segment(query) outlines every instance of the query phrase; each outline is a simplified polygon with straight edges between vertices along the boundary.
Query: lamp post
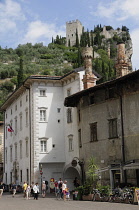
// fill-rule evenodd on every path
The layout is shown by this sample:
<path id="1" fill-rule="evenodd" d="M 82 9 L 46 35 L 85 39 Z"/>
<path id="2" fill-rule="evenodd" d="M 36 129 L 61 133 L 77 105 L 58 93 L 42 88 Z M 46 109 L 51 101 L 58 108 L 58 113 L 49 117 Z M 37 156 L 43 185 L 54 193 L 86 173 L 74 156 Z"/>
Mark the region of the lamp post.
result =
<path id="1" fill-rule="evenodd" d="M 43 173 L 42 168 L 42 164 L 40 165 L 40 169 L 41 181 L 41 189 L 40 187 L 41 190 L 41 194 L 42 192 L 42 175 Z"/>

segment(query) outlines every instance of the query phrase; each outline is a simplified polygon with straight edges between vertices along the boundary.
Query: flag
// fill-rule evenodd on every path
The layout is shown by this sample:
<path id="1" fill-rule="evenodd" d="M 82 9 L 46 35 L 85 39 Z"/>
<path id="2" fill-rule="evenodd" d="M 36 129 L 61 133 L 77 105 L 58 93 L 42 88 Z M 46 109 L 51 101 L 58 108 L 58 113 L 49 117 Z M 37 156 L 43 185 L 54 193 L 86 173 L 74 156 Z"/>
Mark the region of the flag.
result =
<path id="1" fill-rule="evenodd" d="M 14 131 L 10 125 L 8 125 L 8 132 L 14 132 Z"/>

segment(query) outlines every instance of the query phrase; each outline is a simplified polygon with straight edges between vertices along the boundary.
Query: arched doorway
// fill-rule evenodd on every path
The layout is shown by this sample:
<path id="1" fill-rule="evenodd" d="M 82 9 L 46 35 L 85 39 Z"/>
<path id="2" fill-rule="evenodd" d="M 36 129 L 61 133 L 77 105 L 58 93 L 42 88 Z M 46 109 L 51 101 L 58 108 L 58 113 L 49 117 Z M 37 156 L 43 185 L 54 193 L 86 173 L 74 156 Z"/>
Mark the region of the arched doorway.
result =
<path id="1" fill-rule="evenodd" d="M 66 166 L 63 174 L 64 176 L 64 180 L 67 180 L 67 185 L 70 191 L 74 190 L 74 186 L 73 182 L 76 176 L 80 181 L 81 179 L 80 173 L 80 169 L 77 165 L 77 167 L 72 167 L 71 164 L 67 166 Z"/>

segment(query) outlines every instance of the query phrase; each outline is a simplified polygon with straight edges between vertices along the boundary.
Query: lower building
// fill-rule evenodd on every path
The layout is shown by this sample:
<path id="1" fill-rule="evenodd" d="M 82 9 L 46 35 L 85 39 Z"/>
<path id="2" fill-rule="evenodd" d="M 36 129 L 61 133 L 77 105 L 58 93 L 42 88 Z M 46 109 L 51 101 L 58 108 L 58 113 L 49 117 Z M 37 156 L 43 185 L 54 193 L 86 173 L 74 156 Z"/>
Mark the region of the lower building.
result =
<path id="1" fill-rule="evenodd" d="M 80 147 L 79 154 L 79 158 L 84 161 L 84 166 L 86 172 L 87 169 L 87 162 L 90 157 L 94 157 L 95 161 L 99 168 L 100 169 L 96 171 L 101 179 L 101 183 L 105 185 L 109 184 L 114 187 L 120 184 L 122 185 L 126 184 L 137 186 L 139 186 L 139 119 L 138 115 L 139 111 L 139 70 L 111 81 L 100 84 L 88 89 L 79 92 L 65 99 L 65 106 L 70 107 L 77 107 L 77 112 L 80 116 L 78 118 L 78 130 L 79 136 L 78 138 Z"/>

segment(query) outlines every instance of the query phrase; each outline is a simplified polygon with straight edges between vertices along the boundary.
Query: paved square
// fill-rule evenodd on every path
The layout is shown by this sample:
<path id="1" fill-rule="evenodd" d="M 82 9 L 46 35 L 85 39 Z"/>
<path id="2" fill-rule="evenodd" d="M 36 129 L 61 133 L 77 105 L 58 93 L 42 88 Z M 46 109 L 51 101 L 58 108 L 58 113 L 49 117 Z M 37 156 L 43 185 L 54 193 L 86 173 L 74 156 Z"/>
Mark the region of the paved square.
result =
<path id="1" fill-rule="evenodd" d="M 127 204 L 122 204 L 105 202 L 101 202 L 83 201 L 77 201 L 69 200 L 71 201 L 56 200 L 57 199 L 53 196 L 55 195 L 47 195 L 47 197 L 46 198 L 42 198 L 41 195 L 38 200 L 34 200 L 31 196 L 31 199 L 29 200 L 25 200 L 27 199 L 23 198 L 23 194 L 18 194 L 13 198 L 11 194 L 5 193 L 0 200 L 0 210 L 118 210 L 116 209 L 123 210 L 135 210 L 139 209 L 139 206 L 135 205 Z"/>

